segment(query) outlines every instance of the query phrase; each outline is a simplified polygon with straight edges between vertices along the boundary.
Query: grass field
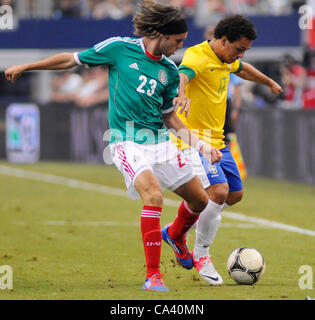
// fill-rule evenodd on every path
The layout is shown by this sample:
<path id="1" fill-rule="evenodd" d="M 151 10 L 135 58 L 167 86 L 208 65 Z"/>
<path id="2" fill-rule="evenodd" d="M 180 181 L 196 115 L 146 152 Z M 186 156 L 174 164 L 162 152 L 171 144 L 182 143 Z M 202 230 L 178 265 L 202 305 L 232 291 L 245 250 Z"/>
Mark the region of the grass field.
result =
<path id="1" fill-rule="evenodd" d="M 309 186 L 250 178 L 244 182 L 245 194 L 243 201 L 228 211 L 242 214 L 243 219 L 238 220 L 237 215 L 225 215 L 212 248 L 212 255 L 216 267 L 224 279 L 224 285 L 220 287 L 211 287 L 199 279 L 196 269 L 188 271 L 174 264 L 174 257 L 170 247 L 163 245 L 161 270 L 165 275 L 164 280 L 170 289 L 169 293 L 148 293 L 141 290 L 145 275 L 144 257 L 140 231 L 140 222 L 141 201 L 130 201 L 120 190 L 95 187 L 95 184 L 124 189 L 124 184 L 119 172 L 109 166 L 43 162 L 32 165 L 11 165 L 0 161 L 0 234 L 0 265 L 10 265 L 13 270 L 13 290 L 0 290 L 0 300 L 17 299 L 80 299 L 84 300 L 97 299 L 186 300 L 303 300 L 307 295 L 315 297 L 314 276 L 311 280 L 313 289 L 302 290 L 299 286 L 301 275 L 299 271 L 300 266 L 309 265 L 315 272 L 315 188 Z M 226 263 L 228 256 L 234 249 L 243 246 L 256 247 L 264 256 L 267 267 L 264 275 L 258 283 L 252 286 L 241 286 L 234 283 L 227 274 Z M 169 202 L 164 207 L 161 224 L 165 224 L 173 220 L 176 214 L 176 206 Z M 54 179 L 54 175 L 91 183 L 79 184 L 75 180 Z M 167 190 L 164 196 L 169 199 L 180 200 Z M 189 237 L 189 248 L 193 246 L 194 234 Z M 8 166 L 15 169 L 19 168 L 27 171 L 8 171 Z M 41 175 L 27 175 L 30 171 L 42 173 Z M 287 225 L 297 227 L 290 232 Z M 253 217 L 265 220 L 249 219 L 245 217 Z M 271 225 L 273 221 L 282 225 Z"/>

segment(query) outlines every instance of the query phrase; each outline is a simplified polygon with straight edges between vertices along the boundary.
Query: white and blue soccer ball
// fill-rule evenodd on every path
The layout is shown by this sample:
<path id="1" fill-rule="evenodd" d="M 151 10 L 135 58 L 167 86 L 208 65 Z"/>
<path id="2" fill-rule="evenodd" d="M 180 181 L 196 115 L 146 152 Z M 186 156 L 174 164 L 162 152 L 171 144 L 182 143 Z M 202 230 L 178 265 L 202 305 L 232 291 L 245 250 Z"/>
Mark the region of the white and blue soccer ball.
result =
<path id="1" fill-rule="evenodd" d="M 264 259 L 261 253 L 255 249 L 246 247 L 242 247 L 233 251 L 230 255 L 227 262 L 227 269 L 230 276 L 233 280 L 239 284 L 251 285 L 257 282 L 262 276 L 265 270 L 266 266 Z"/>

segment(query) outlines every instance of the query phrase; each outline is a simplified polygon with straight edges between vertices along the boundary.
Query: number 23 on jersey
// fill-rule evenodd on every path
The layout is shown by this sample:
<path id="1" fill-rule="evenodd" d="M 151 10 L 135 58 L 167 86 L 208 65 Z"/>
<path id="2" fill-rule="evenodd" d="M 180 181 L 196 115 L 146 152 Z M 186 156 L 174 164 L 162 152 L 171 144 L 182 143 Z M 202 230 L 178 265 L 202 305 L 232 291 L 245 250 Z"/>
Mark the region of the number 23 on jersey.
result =
<path id="1" fill-rule="evenodd" d="M 137 90 L 139 93 L 144 94 L 146 93 L 148 96 L 152 96 L 155 92 L 157 85 L 157 81 L 153 79 L 150 80 L 149 83 L 150 88 L 146 88 L 149 86 L 146 86 L 148 81 L 148 79 L 146 76 L 142 75 L 139 78 L 140 82 L 141 82 L 137 89 Z"/>

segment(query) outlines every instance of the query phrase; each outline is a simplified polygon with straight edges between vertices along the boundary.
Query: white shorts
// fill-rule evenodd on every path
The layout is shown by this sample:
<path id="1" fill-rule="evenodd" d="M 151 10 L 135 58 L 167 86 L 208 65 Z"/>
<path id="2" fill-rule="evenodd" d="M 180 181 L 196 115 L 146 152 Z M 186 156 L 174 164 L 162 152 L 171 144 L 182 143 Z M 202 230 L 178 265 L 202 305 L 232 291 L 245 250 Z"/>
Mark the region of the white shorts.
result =
<path id="1" fill-rule="evenodd" d="M 204 189 L 207 189 L 210 185 L 209 179 L 205 170 L 198 151 L 196 149 L 192 148 L 187 148 L 182 151 L 185 156 L 185 157 L 189 162 L 193 169 L 193 171 L 194 175 L 198 177 L 202 184 Z"/>
<path id="2" fill-rule="evenodd" d="M 134 185 L 134 183 L 139 174 L 146 170 L 152 171 L 160 183 L 162 190 L 166 188 L 172 191 L 176 190 L 179 187 L 191 180 L 194 176 L 192 168 L 183 154 L 175 145 L 168 141 L 153 145 L 143 144 L 138 144 L 127 140 L 126 142 L 110 145 L 112 159 L 119 171 L 123 174 L 129 197 L 134 200 L 138 198 L 139 194 Z"/>

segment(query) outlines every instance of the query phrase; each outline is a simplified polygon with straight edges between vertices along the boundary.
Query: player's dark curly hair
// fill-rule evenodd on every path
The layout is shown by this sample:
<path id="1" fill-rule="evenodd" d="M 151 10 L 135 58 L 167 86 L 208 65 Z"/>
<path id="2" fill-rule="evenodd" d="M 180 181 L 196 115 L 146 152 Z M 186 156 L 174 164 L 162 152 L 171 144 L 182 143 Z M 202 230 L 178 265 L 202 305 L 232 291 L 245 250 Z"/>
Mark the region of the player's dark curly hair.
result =
<path id="1" fill-rule="evenodd" d="M 185 18 L 184 16 L 179 8 L 176 8 L 172 6 L 159 4 L 154 1 L 150 0 L 143 0 L 138 2 L 138 9 L 136 13 L 133 18 L 134 28 L 134 34 L 138 36 L 156 37 L 160 34 L 157 29 L 166 25 L 171 22 L 179 21 Z"/>
<path id="2" fill-rule="evenodd" d="M 240 15 L 235 15 L 224 18 L 220 21 L 215 28 L 214 33 L 214 37 L 217 39 L 223 38 L 221 37 L 225 35 L 230 42 L 234 42 L 239 40 L 243 37 L 247 38 L 247 39 L 252 41 L 257 38 L 257 34 L 256 29 L 254 25 L 247 17 Z"/>

